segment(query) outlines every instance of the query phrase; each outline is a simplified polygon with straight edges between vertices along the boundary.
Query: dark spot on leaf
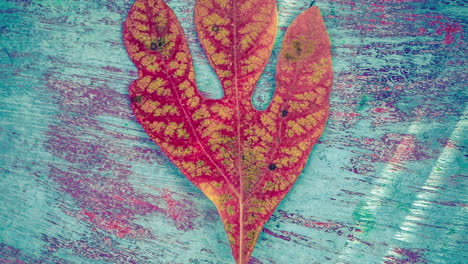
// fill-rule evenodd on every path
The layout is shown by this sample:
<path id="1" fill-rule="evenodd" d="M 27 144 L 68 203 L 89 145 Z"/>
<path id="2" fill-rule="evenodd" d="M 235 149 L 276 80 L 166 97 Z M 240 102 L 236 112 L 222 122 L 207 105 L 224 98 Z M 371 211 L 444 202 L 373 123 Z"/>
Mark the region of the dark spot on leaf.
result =
<path id="1" fill-rule="evenodd" d="M 219 30 L 219 26 L 217 25 L 213 25 L 211 29 L 213 30 L 211 31 L 217 32 Z"/>
<path id="2" fill-rule="evenodd" d="M 297 56 L 300 56 L 303 50 L 301 46 L 302 46 L 301 42 L 299 41 L 293 41 L 292 44 L 293 47 Z"/>
<path id="3" fill-rule="evenodd" d="M 273 163 L 272 162 L 269 166 L 269 167 L 270 170 L 274 170 L 278 167 Z"/>
<path id="4" fill-rule="evenodd" d="M 313 40 L 309 40 L 304 37 L 299 36 L 297 39 L 291 40 L 291 42 L 286 47 L 285 59 L 291 61 L 296 62 L 294 61 L 304 60 L 309 54 L 313 53 L 314 49 L 314 45 Z"/>
<path id="5" fill-rule="evenodd" d="M 154 51 L 157 50 L 158 47 L 156 43 L 155 42 L 151 42 L 150 46 L 150 50 Z"/>
<path id="6" fill-rule="evenodd" d="M 286 60 L 294 60 L 295 59 L 291 54 L 287 53 L 285 55 Z"/>
<path id="7" fill-rule="evenodd" d="M 143 97 L 140 95 L 138 96 L 136 96 L 132 98 L 131 99 L 132 102 L 141 103 Z"/>
<path id="8" fill-rule="evenodd" d="M 150 50 L 155 51 L 159 50 L 161 48 L 165 45 L 165 42 L 163 38 L 161 38 L 156 41 L 151 42 L 150 46 Z"/>
<path id="9" fill-rule="evenodd" d="M 163 40 L 164 39 L 159 39 L 158 43 L 158 47 L 160 48 L 165 44 Z"/>
<path id="10" fill-rule="evenodd" d="M 285 108 L 283 111 L 282 109 L 281 116 L 283 117 L 287 116 L 288 112 Z"/>
<path id="11" fill-rule="evenodd" d="M 301 47 L 297 47 L 296 50 L 296 52 L 299 56 L 301 54 L 302 50 L 302 48 Z"/>

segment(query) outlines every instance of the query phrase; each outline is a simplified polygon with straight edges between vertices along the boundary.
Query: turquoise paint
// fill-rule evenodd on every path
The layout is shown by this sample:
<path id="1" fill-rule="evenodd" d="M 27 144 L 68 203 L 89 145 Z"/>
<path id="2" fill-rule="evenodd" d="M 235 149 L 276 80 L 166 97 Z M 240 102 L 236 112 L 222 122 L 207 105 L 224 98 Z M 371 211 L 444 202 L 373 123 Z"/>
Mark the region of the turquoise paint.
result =
<path id="1" fill-rule="evenodd" d="M 122 24 L 132 1 L 4 1 L 0 3 L 0 75 L 0 187 L 0 261 L 65 263 L 233 263 L 222 225 L 213 205 L 161 154 L 132 116 L 126 90 L 137 73 L 122 44 Z M 464 154 L 466 127 L 466 93 L 464 85 L 464 7 L 457 6 L 455 1 L 445 4 L 429 4 L 424 1 L 368 1 L 318 1 L 333 44 L 335 78 L 331 100 L 332 111 L 325 131 L 297 182 L 265 227 L 270 231 L 262 233 L 253 255 L 261 263 L 398 263 L 406 259 L 412 263 L 462 263 L 466 257 L 462 247 L 466 242 L 466 164 Z M 265 108 L 272 95 L 274 70 L 283 32 L 279 31 L 272 57 L 253 97 L 256 108 Z M 191 25 L 192 2 L 170 1 L 189 36 L 192 53 L 201 53 Z M 210 82 L 214 77 L 203 56 L 196 56 L 195 60 L 198 82 L 216 96 L 216 85 Z M 279 1 L 280 25 L 285 26 L 310 3 Z M 445 25 L 463 25 L 462 33 L 454 33 L 454 42 L 449 45 L 443 44 L 446 34 L 438 28 Z M 132 233 L 122 237 L 116 230 L 125 231 L 125 223 Z M 98 220 L 92 220 L 84 214 L 85 210 L 95 213 Z M 382 5 L 384 9 L 374 13 L 372 4 Z"/>

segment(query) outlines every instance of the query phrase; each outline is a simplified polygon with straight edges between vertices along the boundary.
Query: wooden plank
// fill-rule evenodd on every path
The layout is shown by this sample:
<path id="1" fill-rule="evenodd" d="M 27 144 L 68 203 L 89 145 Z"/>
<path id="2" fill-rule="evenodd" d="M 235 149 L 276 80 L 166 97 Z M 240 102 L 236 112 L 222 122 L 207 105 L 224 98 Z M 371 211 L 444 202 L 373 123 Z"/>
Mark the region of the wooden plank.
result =
<path id="1" fill-rule="evenodd" d="M 132 3 L 127 1 L 20 1 L 8 0 L 0 3 L 0 163 L 0 263 L 233 263 L 227 239 L 215 207 L 168 160 L 148 137 L 132 115 L 127 89 L 137 73 L 124 48 L 122 38 L 122 24 Z M 390 1 L 358 0 L 315 1 L 321 9 L 333 46 L 334 83 L 331 98 L 331 115 L 324 133 L 296 184 L 266 225 L 253 254 L 254 263 L 274 264 L 291 263 L 464 263 L 466 258 L 466 132 L 465 6 L 459 1 L 433 1 L 411 0 Z M 196 38 L 193 22 L 193 1 L 169 1 L 184 26 L 195 62 L 197 80 L 206 93 L 216 97 L 222 96 Z M 285 27 L 311 2 L 299 1 L 278 1 L 280 28 L 272 57 L 253 97 L 256 107 L 265 108 L 272 96 L 274 69 Z"/>

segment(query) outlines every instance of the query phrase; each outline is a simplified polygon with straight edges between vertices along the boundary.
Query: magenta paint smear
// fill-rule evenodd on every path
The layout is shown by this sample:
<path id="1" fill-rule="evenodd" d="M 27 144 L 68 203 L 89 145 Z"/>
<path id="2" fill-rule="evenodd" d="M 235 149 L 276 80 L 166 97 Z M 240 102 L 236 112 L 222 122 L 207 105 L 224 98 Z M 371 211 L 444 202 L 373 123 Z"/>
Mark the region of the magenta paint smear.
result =
<path id="1" fill-rule="evenodd" d="M 423 249 L 416 249 L 400 248 L 396 248 L 392 251 L 394 252 L 396 256 L 386 256 L 387 260 L 383 263 L 388 264 L 424 264 L 428 263 L 423 254 L 425 250 Z"/>
<path id="2" fill-rule="evenodd" d="M 56 80 L 57 74 L 52 72 L 48 77 L 49 88 L 57 94 L 56 100 L 63 113 L 58 115 L 56 124 L 50 126 L 45 147 L 57 160 L 49 162 L 49 177 L 57 183 L 59 190 L 72 198 L 77 207 L 76 210 L 64 210 L 65 213 L 88 225 L 89 229 L 97 235 L 91 240 L 85 239 L 76 241 L 62 238 L 45 236 L 43 240 L 49 243 L 50 252 L 65 248 L 71 248 L 76 255 L 86 258 L 110 261 L 114 263 L 140 263 L 141 259 L 134 253 L 120 249 L 116 239 L 154 239 L 158 237 L 157 233 L 136 223 L 139 218 L 149 215 L 160 215 L 170 219 L 176 229 L 186 231 L 196 228 L 195 222 L 199 216 L 191 199 L 163 188 L 152 188 L 158 195 L 146 193 L 136 190 L 128 180 L 134 172 L 131 164 L 137 163 L 166 165 L 168 160 L 158 149 L 136 146 L 127 146 L 118 142 L 122 140 L 144 141 L 145 139 L 123 134 L 103 126 L 108 124 L 98 121 L 99 116 L 107 116 L 131 119 L 130 110 L 125 96 L 105 86 L 84 85 L 68 80 Z M 127 162 L 115 160 L 118 156 L 127 158 Z M 96 244 L 103 244 L 98 248 Z"/>

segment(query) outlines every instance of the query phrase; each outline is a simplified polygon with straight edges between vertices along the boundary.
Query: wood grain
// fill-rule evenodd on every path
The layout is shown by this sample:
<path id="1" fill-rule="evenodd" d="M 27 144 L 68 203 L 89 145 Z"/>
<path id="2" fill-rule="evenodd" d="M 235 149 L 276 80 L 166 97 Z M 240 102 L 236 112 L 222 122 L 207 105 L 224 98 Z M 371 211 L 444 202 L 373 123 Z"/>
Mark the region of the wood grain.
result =
<path id="1" fill-rule="evenodd" d="M 8 0 L 0 2 L 0 187 L 0 263 L 233 263 L 226 235 L 215 208 L 168 160 L 148 137 L 132 115 L 127 88 L 138 75 L 127 54 L 122 41 L 122 26 L 132 1 L 20 1 Z M 466 121 L 465 7 L 462 1 L 433 1 L 411 0 L 390 1 L 358 0 L 315 1 L 320 8 L 332 42 L 334 76 L 330 120 L 304 171 L 291 191 L 265 226 L 255 249 L 251 263 L 275 264 L 296 263 L 465 263 L 466 255 Z M 266 108 L 273 93 L 275 67 L 285 28 L 311 2 L 299 1 L 277 3 L 279 32 L 271 59 L 255 90 L 253 104 L 260 109 Z M 220 97 L 220 84 L 207 82 L 215 77 L 196 37 L 193 22 L 193 1 L 173 1 L 169 2 L 184 27 L 194 60 L 197 82 L 212 97 Z"/>

